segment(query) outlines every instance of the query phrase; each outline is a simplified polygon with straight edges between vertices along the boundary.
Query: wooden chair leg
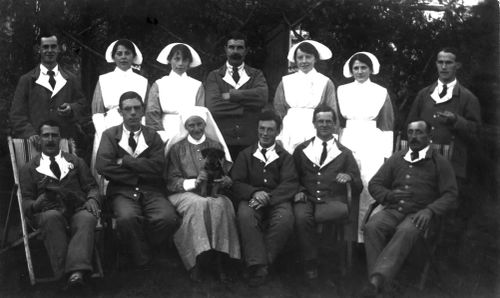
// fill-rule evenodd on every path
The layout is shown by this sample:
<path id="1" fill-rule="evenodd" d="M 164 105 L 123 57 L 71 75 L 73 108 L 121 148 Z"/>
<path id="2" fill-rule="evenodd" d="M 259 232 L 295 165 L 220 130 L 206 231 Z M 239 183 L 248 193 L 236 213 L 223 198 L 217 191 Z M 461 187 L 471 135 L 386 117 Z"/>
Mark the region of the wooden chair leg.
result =
<path id="1" fill-rule="evenodd" d="M 1 246 L 1 248 L 4 248 L 7 242 L 10 225 L 10 220 L 11 212 L 13 205 L 14 199 L 17 193 L 17 184 L 14 184 L 14 185 L 11 192 L 9 204 L 6 217 L 3 234 Z"/>

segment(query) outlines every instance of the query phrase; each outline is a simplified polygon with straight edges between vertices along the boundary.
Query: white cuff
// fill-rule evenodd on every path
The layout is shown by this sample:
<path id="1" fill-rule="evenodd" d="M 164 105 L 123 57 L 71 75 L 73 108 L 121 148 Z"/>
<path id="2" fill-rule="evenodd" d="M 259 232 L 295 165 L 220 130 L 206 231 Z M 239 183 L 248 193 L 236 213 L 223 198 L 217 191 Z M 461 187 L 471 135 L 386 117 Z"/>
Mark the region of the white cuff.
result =
<path id="1" fill-rule="evenodd" d="M 183 187 L 185 191 L 187 191 L 192 190 L 196 188 L 196 179 L 185 179 L 183 182 Z"/>

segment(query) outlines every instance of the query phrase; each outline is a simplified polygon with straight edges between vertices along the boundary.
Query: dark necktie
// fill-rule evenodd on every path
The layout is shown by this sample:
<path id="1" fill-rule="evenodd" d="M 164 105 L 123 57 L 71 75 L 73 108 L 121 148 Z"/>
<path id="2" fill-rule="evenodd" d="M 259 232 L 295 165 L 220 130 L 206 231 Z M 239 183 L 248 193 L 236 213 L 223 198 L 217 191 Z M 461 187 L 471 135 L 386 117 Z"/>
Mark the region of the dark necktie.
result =
<path id="1" fill-rule="evenodd" d="M 443 88 L 440 94 L 439 95 L 440 98 L 444 97 L 447 93 L 447 85 L 445 84 L 444 83 Z"/>
<path id="2" fill-rule="evenodd" d="M 327 156 L 327 142 L 323 142 L 322 145 L 323 145 L 323 149 L 320 157 L 320 164 L 321 166 L 324 162 Z"/>
<path id="3" fill-rule="evenodd" d="M 56 81 L 54 77 L 55 75 L 54 71 L 50 70 L 48 70 L 47 73 L 49 76 L 49 83 L 51 86 L 53 90 L 55 86 L 56 85 Z"/>
<path id="4" fill-rule="evenodd" d="M 238 83 L 238 82 L 240 78 L 239 72 L 238 71 L 238 67 L 235 67 L 234 65 L 233 69 L 232 78 L 233 76 L 233 80 L 236 82 L 234 83 Z"/>
<path id="5" fill-rule="evenodd" d="M 410 158 L 411 156 L 411 161 L 413 161 L 419 158 L 419 152 L 417 151 L 411 151 Z"/>
<path id="6" fill-rule="evenodd" d="M 54 156 L 50 156 L 50 168 L 54 175 L 60 180 L 61 172 L 60 168 L 58 164 L 55 160 L 55 158 Z"/>
<path id="7" fill-rule="evenodd" d="M 137 142 L 135 140 L 134 136 L 134 132 L 130 132 L 129 138 L 128 141 L 129 146 L 131 147 L 133 152 L 135 152 L 135 150 L 137 146 Z"/>
<path id="8" fill-rule="evenodd" d="M 265 160 L 267 161 L 267 159 L 266 155 L 267 149 L 266 148 L 262 148 L 261 151 L 262 154 Z"/>

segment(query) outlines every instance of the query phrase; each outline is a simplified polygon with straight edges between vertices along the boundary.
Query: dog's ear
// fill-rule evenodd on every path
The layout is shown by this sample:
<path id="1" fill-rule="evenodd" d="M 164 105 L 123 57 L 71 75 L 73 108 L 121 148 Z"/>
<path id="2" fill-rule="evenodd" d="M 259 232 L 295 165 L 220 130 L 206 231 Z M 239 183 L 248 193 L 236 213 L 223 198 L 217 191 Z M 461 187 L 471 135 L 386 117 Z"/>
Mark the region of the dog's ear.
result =
<path id="1" fill-rule="evenodd" d="M 219 149 L 214 149 L 216 150 L 215 152 L 218 159 L 223 159 L 225 157 L 225 153 L 224 151 Z"/>
<path id="2" fill-rule="evenodd" d="M 212 149 L 213 148 L 206 148 L 201 150 L 202 158 L 206 159 Z"/>

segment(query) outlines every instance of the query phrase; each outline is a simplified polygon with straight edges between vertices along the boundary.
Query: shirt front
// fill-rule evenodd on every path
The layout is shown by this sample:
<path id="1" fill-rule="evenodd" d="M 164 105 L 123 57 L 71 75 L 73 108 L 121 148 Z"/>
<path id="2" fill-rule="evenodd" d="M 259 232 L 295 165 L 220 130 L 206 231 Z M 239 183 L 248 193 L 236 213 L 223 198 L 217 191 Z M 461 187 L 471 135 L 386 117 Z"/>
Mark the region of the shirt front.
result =
<path id="1" fill-rule="evenodd" d="M 50 97 L 54 97 L 62 88 L 66 83 L 66 79 L 62 76 L 57 65 L 51 70 L 54 72 L 55 87 L 52 87 L 49 82 L 50 77 L 48 73 L 49 69 L 47 68 L 42 64 L 40 64 L 40 74 L 37 80 L 36 79 L 36 83 L 46 88 L 51 91 L 52 91 L 52 96 Z"/>
<path id="2" fill-rule="evenodd" d="M 63 158 L 61 154 L 61 150 L 54 158 L 60 169 L 61 174 L 59 179 L 57 178 L 50 168 L 51 161 L 49 156 L 44 154 L 45 153 L 41 153 L 40 163 L 38 167 L 35 169 L 40 173 L 49 176 L 55 179 L 62 180 L 69 172 L 74 166 Z"/>
<path id="3" fill-rule="evenodd" d="M 342 152 L 338 148 L 334 137 L 333 136 L 330 140 L 326 141 L 327 154 L 324 162 L 320 165 L 321 156 L 323 151 L 323 143 L 324 141 L 317 137 L 315 137 L 308 146 L 304 149 L 304 153 L 308 158 L 312 162 L 321 167 L 327 164 L 338 156 Z"/>
<path id="4" fill-rule="evenodd" d="M 429 148 L 429 145 L 419 151 L 418 154 L 419 152 L 418 158 L 414 160 L 411 160 L 411 155 L 412 151 L 410 148 L 408 151 L 404 156 L 404 159 L 409 162 L 411 163 L 415 163 L 425 158 L 430 147 Z"/>
<path id="5" fill-rule="evenodd" d="M 244 61 L 241 65 L 237 66 L 238 73 L 240 78 L 237 83 L 236 81 L 235 83 L 233 76 L 234 72 L 234 67 L 227 62 L 226 63 L 226 73 L 223 79 L 225 81 L 233 87 L 235 88 L 233 89 L 238 89 L 248 81 L 250 80 L 250 78 L 246 72 L 244 68 L 245 64 Z"/>
<path id="6" fill-rule="evenodd" d="M 451 82 L 446 84 L 447 88 L 446 94 L 441 98 L 439 95 L 443 90 L 445 84 L 439 80 L 437 81 L 437 85 L 432 94 L 431 93 L 431 97 L 436 103 L 437 104 L 445 102 L 451 99 L 453 94 L 453 90 L 456 84 L 457 84 L 457 80 L 456 79 Z"/>

